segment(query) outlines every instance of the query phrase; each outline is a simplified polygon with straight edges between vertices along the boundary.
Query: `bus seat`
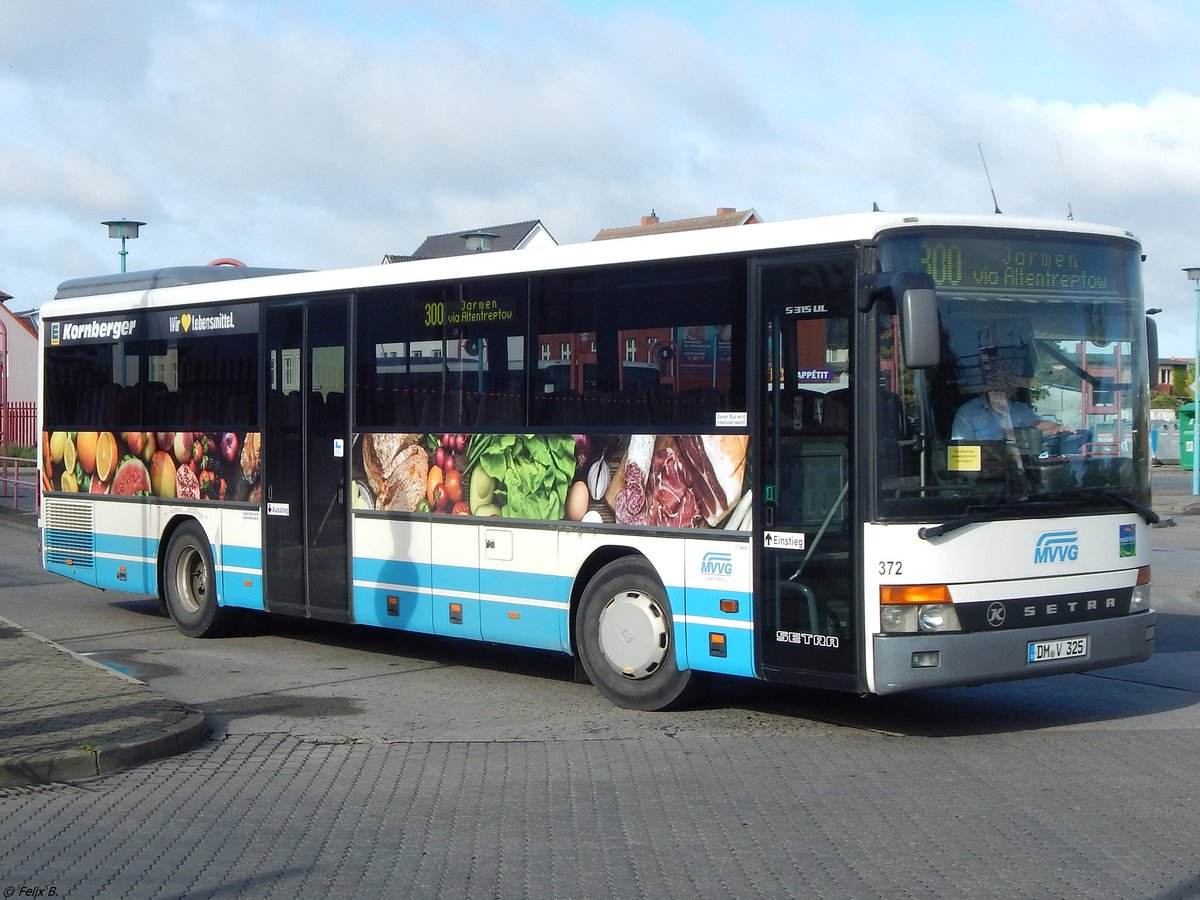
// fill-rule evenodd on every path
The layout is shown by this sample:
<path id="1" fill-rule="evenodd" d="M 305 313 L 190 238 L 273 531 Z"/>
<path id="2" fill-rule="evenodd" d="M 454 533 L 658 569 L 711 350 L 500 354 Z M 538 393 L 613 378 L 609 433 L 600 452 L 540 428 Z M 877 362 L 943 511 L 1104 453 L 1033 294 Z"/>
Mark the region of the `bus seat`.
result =
<path id="1" fill-rule="evenodd" d="M 824 396 L 820 404 L 820 423 L 827 429 L 835 432 L 848 433 L 850 429 L 850 406 L 848 389 L 840 389 L 829 393 Z"/>

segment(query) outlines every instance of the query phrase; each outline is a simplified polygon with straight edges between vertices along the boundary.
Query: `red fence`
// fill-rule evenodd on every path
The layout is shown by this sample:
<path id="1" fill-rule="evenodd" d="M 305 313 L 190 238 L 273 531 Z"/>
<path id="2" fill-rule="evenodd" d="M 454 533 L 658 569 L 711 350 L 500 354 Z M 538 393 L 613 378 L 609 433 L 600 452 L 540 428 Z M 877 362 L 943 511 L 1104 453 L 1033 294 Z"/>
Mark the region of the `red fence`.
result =
<path id="1" fill-rule="evenodd" d="M 7 446 L 14 446 L 36 448 L 38 444 L 36 432 L 37 404 L 32 402 L 16 402 L 8 404 L 2 411 L 3 415 L 1 422 L 4 431 L 0 435 L 0 453 Z"/>

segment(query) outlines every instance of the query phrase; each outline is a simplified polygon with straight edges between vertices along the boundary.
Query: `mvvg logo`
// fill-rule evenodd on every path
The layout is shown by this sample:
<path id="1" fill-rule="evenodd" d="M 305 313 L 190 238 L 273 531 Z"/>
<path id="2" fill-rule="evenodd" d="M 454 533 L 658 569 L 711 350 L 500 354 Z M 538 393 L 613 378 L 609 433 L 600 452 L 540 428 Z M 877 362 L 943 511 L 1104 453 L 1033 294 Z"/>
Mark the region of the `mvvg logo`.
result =
<path id="1" fill-rule="evenodd" d="M 701 570 L 701 575 L 733 576 L 732 554 L 727 552 L 708 552 L 702 557 Z"/>
<path id="2" fill-rule="evenodd" d="M 1078 531 L 1058 531 L 1056 532 L 1046 532 L 1040 535 L 1035 545 L 1034 560 L 1035 564 L 1077 561 L 1079 556 Z"/>

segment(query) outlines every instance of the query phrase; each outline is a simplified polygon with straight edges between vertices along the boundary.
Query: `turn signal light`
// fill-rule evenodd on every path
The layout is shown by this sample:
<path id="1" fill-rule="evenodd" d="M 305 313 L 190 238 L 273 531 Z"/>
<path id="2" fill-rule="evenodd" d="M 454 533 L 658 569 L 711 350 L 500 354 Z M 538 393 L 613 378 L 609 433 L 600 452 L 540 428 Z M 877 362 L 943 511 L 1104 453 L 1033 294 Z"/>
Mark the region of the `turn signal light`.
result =
<path id="1" fill-rule="evenodd" d="M 928 604 L 951 603 L 952 599 L 948 586 L 944 584 L 929 584 L 927 585 L 884 585 L 880 587 L 880 603 L 884 605 L 901 604 Z"/>

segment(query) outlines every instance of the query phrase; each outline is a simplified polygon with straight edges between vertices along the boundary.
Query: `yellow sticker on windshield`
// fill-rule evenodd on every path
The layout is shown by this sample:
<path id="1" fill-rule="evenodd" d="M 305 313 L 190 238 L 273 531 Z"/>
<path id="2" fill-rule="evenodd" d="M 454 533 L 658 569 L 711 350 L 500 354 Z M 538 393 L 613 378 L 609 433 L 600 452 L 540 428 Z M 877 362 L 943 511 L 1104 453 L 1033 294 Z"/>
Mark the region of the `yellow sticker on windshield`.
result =
<path id="1" fill-rule="evenodd" d="M 947 466 L 950 471 L 981 472 L 981 447 L 977 445 L 959 445 L 947 447 L 948 458 Z"/>

